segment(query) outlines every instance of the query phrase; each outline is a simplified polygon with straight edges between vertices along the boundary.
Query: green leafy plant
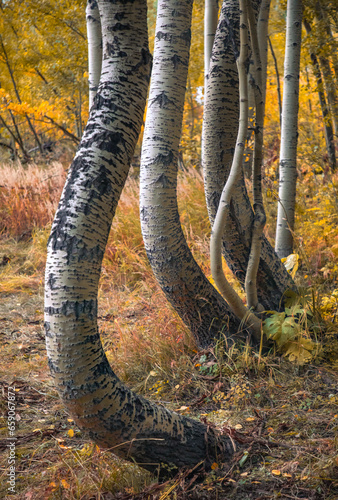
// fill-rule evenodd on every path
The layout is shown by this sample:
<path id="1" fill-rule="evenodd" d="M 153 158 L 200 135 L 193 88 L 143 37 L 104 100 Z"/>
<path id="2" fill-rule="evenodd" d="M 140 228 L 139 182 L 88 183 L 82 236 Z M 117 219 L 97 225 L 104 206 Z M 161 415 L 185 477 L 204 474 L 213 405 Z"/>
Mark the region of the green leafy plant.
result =
<path id="1" fill-rule="evenodd" d="M 274 341 L 279 351 L 283 352 L 288 359 L 302 365 L 307 362 L 313 357 L 314 353 L 317 349 L 317 343 L 310 338 L 309 332 L 315 325 L 313 314 L 306 304 L 296 304 L 286 307 L 284 312 L 271 312 L 269 317 L 263 323 L 263 329 L 267 338 Z"/>

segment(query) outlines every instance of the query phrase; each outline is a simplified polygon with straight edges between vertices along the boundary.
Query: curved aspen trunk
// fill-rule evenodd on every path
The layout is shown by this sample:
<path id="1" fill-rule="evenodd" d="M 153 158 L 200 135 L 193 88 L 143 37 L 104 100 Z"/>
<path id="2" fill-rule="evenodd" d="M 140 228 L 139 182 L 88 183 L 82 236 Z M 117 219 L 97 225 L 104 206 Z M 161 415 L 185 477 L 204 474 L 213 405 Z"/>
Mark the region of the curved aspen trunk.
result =
<path id="1" fill-rule="evenodd" d="M 189 59 L 192 0 L 161 0 L 158 6 L 154 58 L 147 116 L 143 139 L 140 180 L 141 188 L 140 199 L 141 224 L 143 237 L 148 257 L 154 273 L 167 298 L 192 332 L 200 346 L 207 346 L 222 332 L 228 336 L 235 335 L 239 327 L 239 322 L 220 295 L 207 279 L 195 261 L 186 243 L 180 223 L 177 204 L 177 173 L 178 151 L 182 122 L 184 98 Z"/>
<path id="2" fill-rule="evenodd" d="M 248 122 L 248 92 L 247 69 L 249 58 L 249 46 L 248 27 L 247 6 L 245 0 L 240 0 L 240 52 L 236 62 L 238 67 L 239 83 L 240 105 L 239 128 L 234 156 L 229 176 L 223 189 L 219 205 L 212 230 L 210 241 L 210 257 L 212 274 L 219 290 L 231 306 L 236 315 L 244 322 L 250 325 L 257 340 L 261 338 L 261 322 L 243 303 L 241 299 L 232 287 L 228 282 L 223 272 L 221 251 L 222 237 L 226 223 L 229 219 L 230 205 L 234 190 L 238 184 L 239 178 L 243 175 L 242 170 L 242 166 Z"/>
<path id="3" fill-rule="evenodd" d="M 268 48 L 268 29 L 270 6 L 271 0 L 262 0 L 259 11 L 257 26 L 257 34 L 259 47 L 261 66 L 262 83 L 259 91 L 261 95 L 263 106 L 263 115 L 265 109 L 266 91 Z M 247 138 L 248 141 L 252 138 L 255 118 L 255 92 L 252 85 L 256 82 L 252 81 L 251 74 L 252 72 L 250 68 L 249 73 L 249 81 L 251 84 L 249 87 L 249 126 Z M 252 171 L 253 151 L 248 148 L 247 151 L 249 155 L 249 160 L 244 165 L 245 170 L 247 175 L 251 176 L 252 172 L 248 170 L 248 166 Z M 252 8 L 250 3 L 249 3 L 247 7 Z M 252 125 L 250 128 L 250 122 Z"/>
<path id="4" fill-rule="evenodd" d="M 215 38 L 209 73 L 203 128 L 202 155 L 206 199 L 210 221 L 213 226 L 223 187 L 229 175 L 235 146 L 238 127 L 239 105 L 238 77 L 235 54 L 239 47 L 239 15 L 238 4 L 236 0 L 225 0 L 222 7 L 219 23 Z M 232 199 L 226 233 L 223 238 L 223 254 L 229 267 L 244 288 L 245 279 L 251 244 L 251 235 L 254 216 L 242 176 Z M 278 310 L 283 293 L 287 288 L 294 287 L 290 276 L 265 237 L 262 237 L 262 250 L 257 277 L 258 291 L 258 299 L 264 308 L 270 310 Z"/>
<path id="5" fill-rule="evenodd" d="M 252 235 L 250 255 L 249 256 L 245 281 L 245 288 L 248 308 L 259 311 L 263 309 L 258 300 L 257 285 L 257 274 L 261 255 L 262 239 L 266 218 L 262 194 L 262 176 L 263 154 L 263 143 L 265 92 L 263 89 L 263 79 L 266 78 L 266 69 L 263 76 L 263 65 L 261 61 L 261 51 L 256 26 L 254 12 L 250 4 L 246 4 L 248 12 L 248 20 L 250 29 L 253 66 L 251 70 L 253 74 L 253 85 L 255 96 L 255 112 L 254 135 L 254 150 L 252 170 L 253 200 L 254 219 L 252 227 Z"/>
<path id="6" fill-rule="evenodd" d="M 100 14 L 96 0 L 88 0 L 86 10 L 87 33 L 88 43 L 88 61 L 89 83 L 89 110 L 92 105 L 97 92 L 101 74 L 102 64 L 102 38 Z"/>
<path id="7" fill-rule="evenodd" d="M 286 46 L 284 69 L 284 79 L 280 157 L 279 194 L 279 198 L 277 220 L 275 249 L 280 258 L 286 257 L 293 252 L 293 236 L 295 211 L 296 191 L 297 171 L 296 167 L 297 159 L 298 121 L 299 93 L 299 74 L 301 43 L 302 17 L 302 4 L 301 0 L 288 0 L 287 7 Z"/>
<path id="8" fill-rule="evenodd" d="M 151 57 L 148 49 L 146 1 L 119 1 L 98 0 L 102 23 L 104 56 L 100 85 L 81 144 L 69 172 L 49 238 L 45 283 L 45 328 L 49 366 L 62 399 L 79 427 L 101 446 L 109 448 L 117 455 L 135 462 L 152 471 L 162 464 L 172 464 L 177 467 L 194 465 L 205 459 L 207 465 L 216 460 L 217 454 L 225 459 L 231 452 L 229 439 L 220 436 L 200 422 L 178 415 L 152 403 L 130 391 L 114 374 L 103 351 L 97 327 L 97 296 L 101 264 L 113 216 L 128 172 L 130 162 L 141 127 L 149 81 Z"/>

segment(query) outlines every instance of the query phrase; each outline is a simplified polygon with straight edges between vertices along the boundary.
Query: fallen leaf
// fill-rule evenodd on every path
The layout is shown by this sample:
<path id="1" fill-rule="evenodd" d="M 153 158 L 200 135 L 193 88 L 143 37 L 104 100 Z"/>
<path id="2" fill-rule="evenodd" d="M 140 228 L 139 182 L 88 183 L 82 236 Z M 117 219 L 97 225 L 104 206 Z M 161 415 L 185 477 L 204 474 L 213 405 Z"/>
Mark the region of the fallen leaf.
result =
<path id="1" fill-rule="evenodd" d="M 281 475 L 281 471 L 277 469 L 271 471 L 273 475 L 274 475 L 278 476 Z"/>
<path id="2" fill-rule="evenodd" d="M 61 482 L 62 486 L 66 489 L 69 489 L 70 488 L 70 484 L 64 479 L 62 479 Z"/>

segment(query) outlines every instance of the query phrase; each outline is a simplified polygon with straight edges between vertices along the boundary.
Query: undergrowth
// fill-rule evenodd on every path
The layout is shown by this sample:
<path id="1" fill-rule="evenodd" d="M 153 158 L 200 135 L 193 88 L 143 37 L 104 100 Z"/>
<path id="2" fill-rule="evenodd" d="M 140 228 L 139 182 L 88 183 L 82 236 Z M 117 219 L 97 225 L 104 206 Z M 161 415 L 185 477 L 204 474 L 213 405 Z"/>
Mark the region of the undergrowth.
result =
<path id="1" fill-rule="evenodd" d="M 338 408 L 337 377 L 338 365 L 337 314 L 338 310 L 336 196 L 338 177 L 307 173 L 306 182 L 299 185 L 297 212 L 297 247 L 289 268 L 302 292 L 298 297 L 290 297 L 285 313 L 270 313 L 271 336 L 289 345 L 281 357 L 277 345 L 257 353 L 249 344 L 228 346 L 226 339 L 220 339 L 212 349 L 199 351 L 189 333 L 167 302 L 157 284 L 147 260 L 140 232 L 137 177 L 132 175 L 126 185 L 114 221 L 103 262 L 99 293 L 99 328 L 106 353 L 118 375 L 137 391 L 183 414 L 188 414 L 240 434 L 247 443 L 244 451 L 236 450 L 234 461 L 230 465 L 214 463 L 211 474 L 198 473 L 179 477 L 168 483 L 160 483 L 136 466 L 116 459 L 112 453 L 89 444 L 62 407 L 49 376 L 44 344 L 43 319 L 43 278 L 46 244 L 66 173 L 63 165 L 55 164 L 49 170 L 35 166 L 0 167 L 0 216 L 2 231 L 0 243 L 0 325 L 2 366 L 1 377 L 3 393 L 11 383 L 17 387 L 18 483 L 16 499 L 162 498 L 230 498 L 255 498 L 255 488 L 265 498 L 301 498 L 300 491 L 309 498 L 336 499 L 338 458 L 337 443 Z M 186 237 L 196 259 L 209 278 L 209 225 L 204 198 L 202 177 L 196 169 L 180 172 L 178 189 L 181 219 Z M 269 215 L 268 236 L 273 232 L 273 176 L 265 190 Z M 2 402 L 3 421 L 0 442 L 3 475 L 6 467 L 6 408 Z M 305 359 L 293 359 L 291 345 L 305 340 L 312 344 Z M 5 495 L 5 481 L 0 494 Z"/>

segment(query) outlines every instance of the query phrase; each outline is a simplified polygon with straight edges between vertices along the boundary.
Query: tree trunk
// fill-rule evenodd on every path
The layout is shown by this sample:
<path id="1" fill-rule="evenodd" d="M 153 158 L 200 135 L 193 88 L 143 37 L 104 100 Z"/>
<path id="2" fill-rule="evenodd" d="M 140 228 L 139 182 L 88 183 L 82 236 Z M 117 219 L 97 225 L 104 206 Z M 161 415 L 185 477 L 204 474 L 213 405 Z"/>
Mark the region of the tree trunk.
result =
<path id="1" fill-rule="evenodd" d="M 336 138 L 338 138 L 338 100 L 336 86 L 338 83 L 338 65 L 336 44 L 331 32 L 330 23 L 327 18 L 325 10 L 319 1 L 315 5 L 315 10 L 318 21 L 318 36 L 320 45 L 319 58 L 320 66 L 321 64 L 327 96 L 328 102 L 331 109 L 333 126 Z M 336 79 L 331 70 L 331 65 L 328 56 L 331 59 L 336 76 Z M 330 47 L 325 47 L 328 43 Z M 326 34 L 326 38 L 325 40 L 324 34 Z"/>
<path id="2" fill-rule="evenodd" d="M 286 48 L 285 52 L 284 75 L 284 83 L 282 113 L 281 144 L 280 149 L 279 192 L 275 250 L 280 258 L 286 257 L 293 252 L 293 237 L 295 214 L 297 170 L 298 113 L 299 101 L 299 75 L 301 44 L 302 16 L 302 4 L 301 0 L 288 0 L 287 7 Z"/>
<path id="3" fill-rule="evenodd" d="M 261 85 L 260 90 L 263 106 L 263 115 L 265 108 L 267 71 L 268 39 L 268 29 L 270 6 L 271 0 L 262 0 L 260 7 L 257 25 L 257 34 L 259 46 L 261 65 L 262 84 Z M 247 177 L 251 179 L 252 172 L 253 150 L 249 142 L 252 138 L 254 130 L 255 112 L 255 93 L 253 86 L 255 83 L 251 74 L 252 72 L 250 67 L 249 74 L 249 82 L 250 84 L 248 89 L 249 95 L 249 124 L 247 136 L 247 141 L 246 160 L 244 164 L 244 169 Z"/>
<path id="4" fill-rule="evenodd" d="M 89 109 L 91 108 L 97 91 L 100 79 L 102 64 L 102 37 L 100 16 L 96 0 L 87 0 L 86 16 L 87 26 L 88 50 L 89 93 Z"/>
<path id="5" fill-rule="evenodd" d="M 45 325 L 48 362 L 58 390 L 65 404 L 79 427 L 101 446 L 109 448 L 117 455 L 136 462 L 151 471 L 160 465 L 191 466 L 205 460 L 208 467 L 218 456 L 224 459 L 231 453 L 230 442 L 200 422 L 178 415 L 131 392 L 114 374 L 103 351 L 97 327 L 97 294 L 102 260 L 112 220 L 127 174 L 142 123 L 149 80 L 151 57 L 148 50 L 146 1 L 98 0 L 102 24 L 104 57 L 100 85 L 80 146 L 69 172 L 49 238 L 45 282 Z"/>
<path id="6" fill-rule="evenodd" d="M 229 174 L 236 142 L 238 123 L 239 96 L 238 91 L 238 76 L 235 59 L 235 54 L 239 47 L 239 14 L 237 0 L 228 0 L 223 3 L 218 27 L 215 38 L 209 74 L 206 103 L 204 110 L 203 137 L 202 143 L 203 147 L 202 158 L 207 206 L 210 220 L 213 225 L 223 187 Z M 223 239 L 223 254 L 228 265 L 243 287 L 251 245 L 251 233 L 254 216 L 243 179 L 241 178 L 230 207 L 230 219 L 227 224 L 227 231 Z M 266 310 L 279 310 L 282 296 L 286 289 L 293 287 L 292 281 L 285 268 L 277 257 L 267 239 L 263 235 L 262 250 L 257 279 L 259 301 Z"/>
<path id="7" fill-rule="evenodd" d="M 205 0 L 204 32 L 204 98 L 206 94 L 207 79 L 209 71 L 211 54 L 218 22 L 218 0 Z"/>
<path id="8" fill-rule="evenodd" d="M 326 91 L 327 99 L 331 113 L 333 127 L 335 136 L 338 137 L 338 102 L 337 95 L 334 78 L 331 69 L 330 62 L 326 57 L 320 56 L 319 58 L 319 62 L 322 69 L 322 73 L 324 81 L 324 86 Z"/>
<path id="9" fill-rule="evenodd" d="M 282 118 L 282 103 L 281 92 L 280 79 L 278 65 L 277 59 L 275 54 L 271 40 L 271 39 L 268 35 L 268 40 L 271 53 L 274 63 L 276 75 L 277 96 L 279 113 L 279 118 L 280 126 L 281 128 Z"/>
<path id="10" fill-rule="evenodd" d="M 163 0 L 159 3 L 156 29 L 154 58 L 147 116 L 143 138 L 140 179 L 141 188 L 140 195 L 141 227 L 147 254 L 154 273 L 168 300 L 191 330 L 200 346 L 207 346 L 222 332 L 227 335 L 235 335 L 239 327 L 239 321 L 231 312 L 226 303 L 207 279 L 195 261 L 186 243 L 179 219 L 176 195 L 178 151 L 182 122 L 184 98 L 189 58 L 192 0 Z"/>
<path id="11" fill-rule="evenodd" d="M 312 46 L 310 46 L 310 57 L 317 85 L 318 96 L 323 118 L 324 133 L 329 164 L 332 172 L 335 172 L 336 168 L 337 169 L 333 129 L 331 117 L 330 114 L 325 95 L 320 66 L 316 55 L 314 51 Z M 308 21 L 305 18 L 303 22 L 305 28 L 308 35 L 312 32 L 311 27 Z"/>
<path id="12" fill-rule="evenodd" d="M 249 47 L 247 7 L 245 0 L 240 0 L 240 52 L 236 61 L 238 70 L 239 82 L 240 105 L 239 126 L 234 156 L 229 176 L 223 189 L 219 205 L 213 226 L 210 241 L 210 253 L 211 269 L 213 277 L 218 288 L 231 307 L 235 314 L 240 318 L 243 323 L 247 323 L 253 330 L 257 341 L 261 338 L 261 322 L 243 303 L 241 299 L 233 288 L 228 282 L 223 271 L 221 249 L 223 232 L 226 231 L 226 223 L 229 219 L 230 205 L 232 197 L 242 173 L 242 165 L 248 122 L 248 80 L 247 70 L 249 58 Z"/>
<path id="13" fill-rule="evenodd" d="M 260 8 L 257 26 L 257 32 L 259 48 L 262 70 L 261 72 L 262 76 L 262 86 L 261 90 L 263 105 L 265 109 L 266 91 L 267 72 L 268 50 L 268 32 L 269 20 L 270 8 L 271 0 L 262 0 Z"/>
<path id="14" fill-rule="evenodd" d="M 251 246 L 245 281 L 245 289 L 248 307 L 253 310 L 262 312 L 262 306 L 259 302 L 258 298 L 257 283 L 257 276 L 261 253 L 262 245 L 262 237 L 266 219 L 262 193 L 263 140 L 264 124 L 265 99 L 266 77 L 266 67 L 267 33 L 261 38 L 260 44 L 256 27 L 254 12 L 250 4 L 247 4 L 249 28 L 250 26 L 252 57 L 253 64 L 251 68 L 255 100 L 254 149 L 252 171 L 252 187 L 254 219 L 252 226 Z M 265 52 L 264 68 L 261 58 L 261 51 Z M 266 9 L 266 2 L 260 6 Z M 261 28 L 267 28 L 264 23 Z"/>

